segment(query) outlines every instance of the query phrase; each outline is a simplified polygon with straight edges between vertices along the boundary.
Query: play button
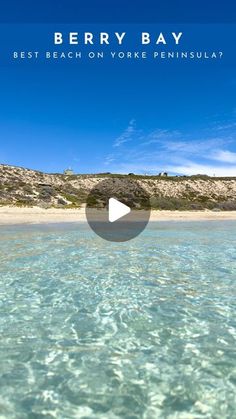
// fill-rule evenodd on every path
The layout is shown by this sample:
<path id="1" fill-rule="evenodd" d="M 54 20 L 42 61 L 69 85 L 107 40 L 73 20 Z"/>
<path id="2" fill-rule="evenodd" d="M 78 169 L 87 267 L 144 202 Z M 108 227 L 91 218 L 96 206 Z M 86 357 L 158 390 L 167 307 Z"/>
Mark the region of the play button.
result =
<path id="1" fill-rule="evenodd" d="M 88 224 L 95 233 L 102 238 L 109 241 L 120 242 L 127 241 L 136 237 L 143 231 L 148 223 L 150 215 L 150 207 L 149 196 L 146 190 L 140 184 L 137 180 L 119 176 L 115 177 L 112 176 L 102 180 L 97 178 L 87 198 L 86 209 L 86 216 Z"/>
<path id="2" fill-rule="evenodd" d="M 130 213 L 131 209 L 126 205 L 114 198 L 110 198 L 109 201 L 109 208 L 108 206 L 109 214 L 109 222 L 114 222 L 118 220 L 126 215 Z"/>

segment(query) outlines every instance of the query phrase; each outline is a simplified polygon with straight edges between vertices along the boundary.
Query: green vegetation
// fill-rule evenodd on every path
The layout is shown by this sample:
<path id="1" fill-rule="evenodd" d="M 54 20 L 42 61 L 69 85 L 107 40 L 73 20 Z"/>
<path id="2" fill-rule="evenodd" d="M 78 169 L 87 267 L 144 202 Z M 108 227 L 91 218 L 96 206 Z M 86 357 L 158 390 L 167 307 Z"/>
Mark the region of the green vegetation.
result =
<path id="1" fill-rule="evenodd" d="M 68 201 L 72 203 L 72 204 L 81 205 L 81 203 L 85 202 L 86 200 L 87 195 L 85 193 L 81 193 L 78 191 L 77 195 L 61 192 L 63 193 L 61 193 L 64 198 Z"/>
<path id="2" fill-rule="evenodd" d="M 195 197 L 195 200 L 190 200 L 182 198 L 164 197 L 157 197 L 155 196 L 150 199 L 152 209 L 165 210 L 178 210 L 182 211 L 187 210 L 203 210 L 207 209 L 211 210 L 216 209 L 220 210 L 229 211 L 236 210 L 236 201 L 231 200 L 218 202 L 211 200 L 208 197 L 204 196 Z"/>
<path id="3" fill-rule="evenodd" d="M 20 207 L 31 207 L 35 205 L 33 200 L 29 199 L 27 199 L 21 198 L 23 199 L 18 199 L 14 204 L 15 206 Z"/>
<path id="4" fill-rule="evenodd" d="M 24 185 L 23 188 L 24 193 L 29 195 L 33 195 L 34 193 L 33 189 L 31 185 Z"/>
<path id="5" fill-rule="evenodd" d="M 68 176 L 64 175 L 60 175 L 67 181 L 74 181 L 80 179 L 84 179 L 93 177 L 96 178 L 119 178 L 123 179 L 125 178 L 130 179 L 140 180 L 138 179 L 147 180 L 153 180 L 182 182 L 183 181 L 194 181 L 199 180 L 208 181 L 223 180 L 228 181 L 233 180 L 231 181 L 236 181 L 236 177 L 213 177 L 205 175 L 180 176 L 170 176 L 164 177 L 166 176 L 153 175 L 131 174 L 108 173 L 98 173 L 94 174 L 78 174 Z"/>
<path id="6" fill-rule="evenodd" d="M 87 206 L 90 207 L 96 207 L 98 205 L 98 201 L 96 197 L 94 196 L 90 196 L 92 195 L 88 196 L 87 201 Z"/>

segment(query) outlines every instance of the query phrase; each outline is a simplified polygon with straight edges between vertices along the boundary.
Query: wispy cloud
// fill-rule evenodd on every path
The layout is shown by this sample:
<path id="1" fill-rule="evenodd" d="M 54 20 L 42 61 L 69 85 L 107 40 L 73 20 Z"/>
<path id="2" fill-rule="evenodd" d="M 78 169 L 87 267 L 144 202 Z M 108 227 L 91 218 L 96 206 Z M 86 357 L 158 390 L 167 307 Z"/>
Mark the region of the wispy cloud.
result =
<path id="1" fill-rule="evenodd" d="M 119 147 L 125 143 L 131 141 L 134 137 L 135 132 L 136 134 L 136 123 L 134 119 L 131 119 L 128 126 L 122 133 L 119 137 L 115 139 L 113 146 L 114 147 Z"/>
<path id="2" fill-rule="evenodd" d="M 168 166 L 167 169 L 169 172 L 178 174 L 187 175 L 206 174 L 210 176 L 236 176 L 236 164 L 235 166 L 231 166 L 225 165 L 221 166 L 205 164 L 198 164 L 194 162 L 190 162 L 188 163 L 190 164 L 177 166 L 173 165 Z"/>
<path id="3" fill-rule="evenodd" d="M 157 129 L 147 134 L 143 137 L 145 139 L 144 140 L 141 145 L 143 146 L 147 146 L 149 145 L 166 143 L 172 139 L 174 138 L 176 139 L 181 137 L 181 133 L 179 131 L 175 130 L 159 129 Z"/>
<path id="4" fill-rule="evenodd" d="M 166 164 L 165 169 L 168 173 L 172 174 L 181 175 L 192 175 L 203 174 L 211 176 L 236 176 L 236 165 L 231 166 L 225 165 L 220 166 L 212 164 L 198 164 L 193 161 L 189 161 L 184 164 Z M 140 173 L 144 174 L 145 173 L 152 175 L 153 174 L 157 174 L 161 171 L 159 170 L 160 166 L 159 165 L 142 163 L 140 162 L 134 163 L 121 163 L 116 167 L 115 172 L 124 173 L 124 174 L 129 172 Z"/>
<path id="5" fill-rule="evenodd" d="M 236 163 L 236 153 L 226 150 L 215 150 L 217 151 L 213 151 L 210 157 L 211 159 L 216 160 L 220 162 L 232 164 Z"/>
<path id="6" fill-rule="evenodd" d="M 114 156 L 113 154 L 109 154 L 111 155 L 106 156 L 104 162 L 105 165 L 109 165 L 115 161 L 116 161 L 117 156 Z"/>
<path id="7" fill-rule="evenodd" d="M 172 174 L 186 175 L 199 174 L 204 174 L 220 176 L 236 176 L 236 149 L 235 144 L 236 134 L 235 130 L 236 124 L 232 121 L 226 121 L 221 127 L 216 123 L 214 131 L 209 123 L 207 127 L 197 131 L 192 130 L 188 131 L 171 130 L 163 128 L 159 128 L 148 132 L 144 130 L 137 129 L 135 120 L 131 120 L 125 131 L 117 138 L 113 144 L 113 152 L 106 157 L 104 163 L 110 171 L 125 173 L 130 172 L 155 174 L 163 171 L 167 171 Z"/>
<path id="8" fill-rule="evenodd" d="M 236 129 L 236 122 L 230 122 L 232 123 L 227 123 L 218 125 L 216 128 L 216 130 L 221 131 L 225 130 L 224 131 L 231 129 L 229 130 L 234 129 Z"/>
<path id="9" fill-rule="evenodd" d="M 184 155 L 184 154 L 191 155 L 200 155 L 202 156 L 207 152 L 226 143 L 227 140 L 219 137 L 215 137 L 217 138 L 209 138 L 193 140 L 191 139 L 179 141 L 168 141 L 163 144 L 163 148 L 164 147 L 166 151 L 173 152 Z"/>

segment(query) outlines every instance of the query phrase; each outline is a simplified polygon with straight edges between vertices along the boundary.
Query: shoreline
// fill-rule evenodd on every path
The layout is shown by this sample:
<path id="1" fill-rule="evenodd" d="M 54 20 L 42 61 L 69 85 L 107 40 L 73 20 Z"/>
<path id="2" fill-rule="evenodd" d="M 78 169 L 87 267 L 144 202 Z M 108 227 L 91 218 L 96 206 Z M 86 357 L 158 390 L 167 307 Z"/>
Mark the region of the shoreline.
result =
<path id="1" fill-rule="evenodd" d="M 75 209 L 59 209 L 53 208 L 45 209 L 38 207 L 15 207 L 5 206 L 0 208 L 0 226 L 6 225 L 29 224 L 40 224 L 63 223 L 82 222 L 86 222 L 85 208 Z M 200 211 L 186 211 L 152 210 L 151 212 L 150 221 L 215 221 L 236 220 L 236 211 L 224 211 L 216 212 L 208 210 Z M 99 210 L 95 210 L 97 212 L 99 221 Z"/>

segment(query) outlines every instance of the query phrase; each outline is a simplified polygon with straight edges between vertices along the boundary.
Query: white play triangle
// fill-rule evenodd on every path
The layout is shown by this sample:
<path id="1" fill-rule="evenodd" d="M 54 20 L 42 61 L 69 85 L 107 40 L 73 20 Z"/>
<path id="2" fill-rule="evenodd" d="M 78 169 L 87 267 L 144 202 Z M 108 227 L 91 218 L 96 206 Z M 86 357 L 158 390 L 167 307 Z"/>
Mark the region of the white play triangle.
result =
<path id="1" fill-rule="evenodd" d="M 126 205 L 114 198 L 110 198 L 109 201 L 109 209 L 108 207 L 109 213 L 109 222 L 114 222 L 123 217 L 131 212 L 131 209 Z"/>

